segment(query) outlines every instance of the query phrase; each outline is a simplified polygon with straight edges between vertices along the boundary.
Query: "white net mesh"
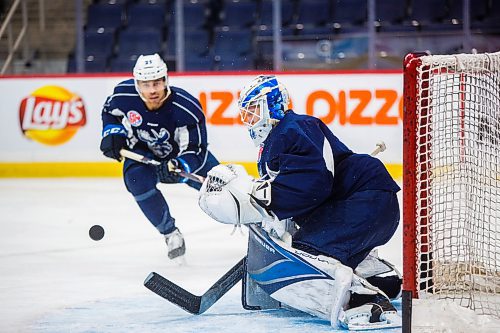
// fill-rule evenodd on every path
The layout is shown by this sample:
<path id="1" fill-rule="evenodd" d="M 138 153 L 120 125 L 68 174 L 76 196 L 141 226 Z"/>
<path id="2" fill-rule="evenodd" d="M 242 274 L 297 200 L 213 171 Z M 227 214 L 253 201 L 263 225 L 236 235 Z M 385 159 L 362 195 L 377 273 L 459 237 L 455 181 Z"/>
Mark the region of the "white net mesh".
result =
<path id="1" fill-rule="evenodd" d="M 418 75 L 416 159 L 417 257 L 417 284 L 420 298 L 442 298 L 451 299 L 482 314 L 490 314 L 500 317 L 500 53 L 493 54 L 444 56 L 426 56 L 421 58 L 422 64 L 417 69 Z"/>

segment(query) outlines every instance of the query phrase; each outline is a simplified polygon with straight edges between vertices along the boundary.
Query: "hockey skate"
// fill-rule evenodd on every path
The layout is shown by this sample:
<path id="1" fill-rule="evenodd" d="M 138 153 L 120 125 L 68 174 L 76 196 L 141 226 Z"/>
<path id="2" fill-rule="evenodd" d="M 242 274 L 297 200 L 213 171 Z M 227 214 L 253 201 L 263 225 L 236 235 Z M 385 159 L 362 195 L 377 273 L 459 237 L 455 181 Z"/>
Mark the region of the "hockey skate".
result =
<path id="1" fill-rule="evenodd" d="M 397 311 L 387 298 L 380 295 L 376 295 L 373 300 L 373 301 L 357 307 L 351 308 L 340 313 L 339 318 L 340 325 L 343 327 L 353 331 L 360 330 L 371 330 L 385 328 L 396 328 L 402 326 L 402 319 L 397 313 Z"/>
<path id="2" fill-rule="evenodd" d="M 168 251 L 168 257 L 171 259 L 179 258 L 185 254 L 185 242 L 182 234 L 177 227 L 171 233 L 164 235 Z"/>

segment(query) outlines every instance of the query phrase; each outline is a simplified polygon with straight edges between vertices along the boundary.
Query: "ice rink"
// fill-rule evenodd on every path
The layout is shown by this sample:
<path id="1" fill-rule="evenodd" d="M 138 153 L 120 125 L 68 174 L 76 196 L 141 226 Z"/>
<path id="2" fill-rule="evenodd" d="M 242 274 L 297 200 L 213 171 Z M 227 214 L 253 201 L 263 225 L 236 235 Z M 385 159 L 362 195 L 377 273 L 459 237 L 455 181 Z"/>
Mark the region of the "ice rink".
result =
<path id="1" fill-rule="evenodd" d="M 303 313 L 286 310 L 248 311 L 242 308 L 240 298 L 240 283 L 204 314 L 197 316 L 192 315 L 154 294 L 143 286 L 143 281 L 151 271 L 156 271 L 191 292 L 201 294 L 246 254 L 247 232 L 245 227 L 231 235 L 232 226 L 219 224 L 205 215 L 197 205 L 197 192 L 185 185 L 158 185 L 167 198 L 178 226 L 184 233 L 187 245 L 186 266 L 180 266 L 168 259 L 163 237 L 146 221 L 119 178 L 88 179 L 56 179 L 0 179 L 0 210 L 1 214 L 0 255 L 0 332 L 65 332 L 249 332 L 270 333 L 335 332 L 328 323 Z M 415 332 L 472 332 L 491 333 L 500 331 L 500 322 L 489 322 L 472 315 L 470 310 L 436 304 L 419 307 L 414 304 L 414 322 L 419 319 L 421 324 Z M 391 241 L 379 250 L 380 256 L 394 263 L 401 269 L 402 263 L 401 252 L 402 236 L 400 227 Z M 103 225 L 106 233 L 101 241 L 92 241 L 87 232 L 93 224 Z M 400 328 L 376 332 L 401 332 Z"/>
<path id="2" fill-rule="evenodd" d="M 153 270 L 172 280 L 193 293 L 201 294 L 246 254 L 247 228 L 231 235 L 232 226 L 219 224 L 205 215 L 197 205 L 197 192 L 184 185 L 158 185 L 167 198 L 178 226 L 184 233 L 187 246 L 187 265 L 181 267 L 168 259 L 163 237 L 146 221 L 119 178 L 98 179 L 0 179 L 1 232 L 0 237 L 0 332 L 253 332 L 333 332 L 328 323 L 301 313 L 284 310 L 257 312 L 243 310 L 240 300 L 240 283 L 203 315 L 193 316 L 157 296 L 143 286 L 143 280 Z M 401 233 L 399 229 L 397 235 L 388 246 L 379 250 L 383 257 L 401 266 Z M 92 241 L 87 232 L 93 224 L 102 224 L 106 233 L 101 241 Z"/>

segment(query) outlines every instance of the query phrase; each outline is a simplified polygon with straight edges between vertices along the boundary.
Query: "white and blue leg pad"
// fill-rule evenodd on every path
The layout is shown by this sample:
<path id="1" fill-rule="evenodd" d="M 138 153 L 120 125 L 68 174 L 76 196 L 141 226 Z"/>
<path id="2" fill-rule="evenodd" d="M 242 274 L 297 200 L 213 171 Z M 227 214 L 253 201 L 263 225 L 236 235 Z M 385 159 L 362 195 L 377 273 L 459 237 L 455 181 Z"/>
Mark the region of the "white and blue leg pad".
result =
<path id="1" fill-rule="evenodd" d="M 331 258 L 323 256 L 315 256 L 293 248 L 283 242 L 271 237 L 259 227 L 255 225 L 249 225 L 249 242 L 247 260 L 247 269 L 248 279 L 274 300 L 287 306 L 330 321 L 332 316 L 336 318 L 341 309 L 348 303 L 353 274 L 352 269 Z"/>

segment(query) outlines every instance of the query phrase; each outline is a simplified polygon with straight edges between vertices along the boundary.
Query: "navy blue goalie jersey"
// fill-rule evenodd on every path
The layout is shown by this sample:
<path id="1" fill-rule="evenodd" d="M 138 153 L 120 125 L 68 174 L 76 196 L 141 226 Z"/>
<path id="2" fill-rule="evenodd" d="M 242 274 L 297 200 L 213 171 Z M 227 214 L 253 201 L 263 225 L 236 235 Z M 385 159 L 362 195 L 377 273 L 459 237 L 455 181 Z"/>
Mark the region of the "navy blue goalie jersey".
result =
<path id="1" fill-rule="evenodd" d="M 317 118 L 305 115 L 299 115 L 290 110 L 271 132 L 264 142 L 260 154 L 258 164 L 260 176 L 272 180 L 272 197 L 270 208 L 280 219 L 303 216 L 308 214 L 328 199 L 339 200 L 347 198 L 355 192 L 366 190 L 384 190 L 396 192 L 400 190 L 381 161 L 367 154 L 355 154 L 333 134 L 324 123 Z"/>
<path id="2" fill-rule="evenodd" d="M 198 100 L 186 91 L 178 87 L 170 86 L 171 93 L 160 108 L 150 112 L 136 90 L 133 79 L 129 79 L 118 84 L 111 95 L 107 98 L 102 111 L 103 137 L 110 133 L 122 131 L 127 134 L 130 148 L 161 160 L 168 160 L 172 158 L 179 158 L 189 165 L 191 172 L 196 172 L 204 166 L 207 158 L 207 134 L 204 113 Z"/>

